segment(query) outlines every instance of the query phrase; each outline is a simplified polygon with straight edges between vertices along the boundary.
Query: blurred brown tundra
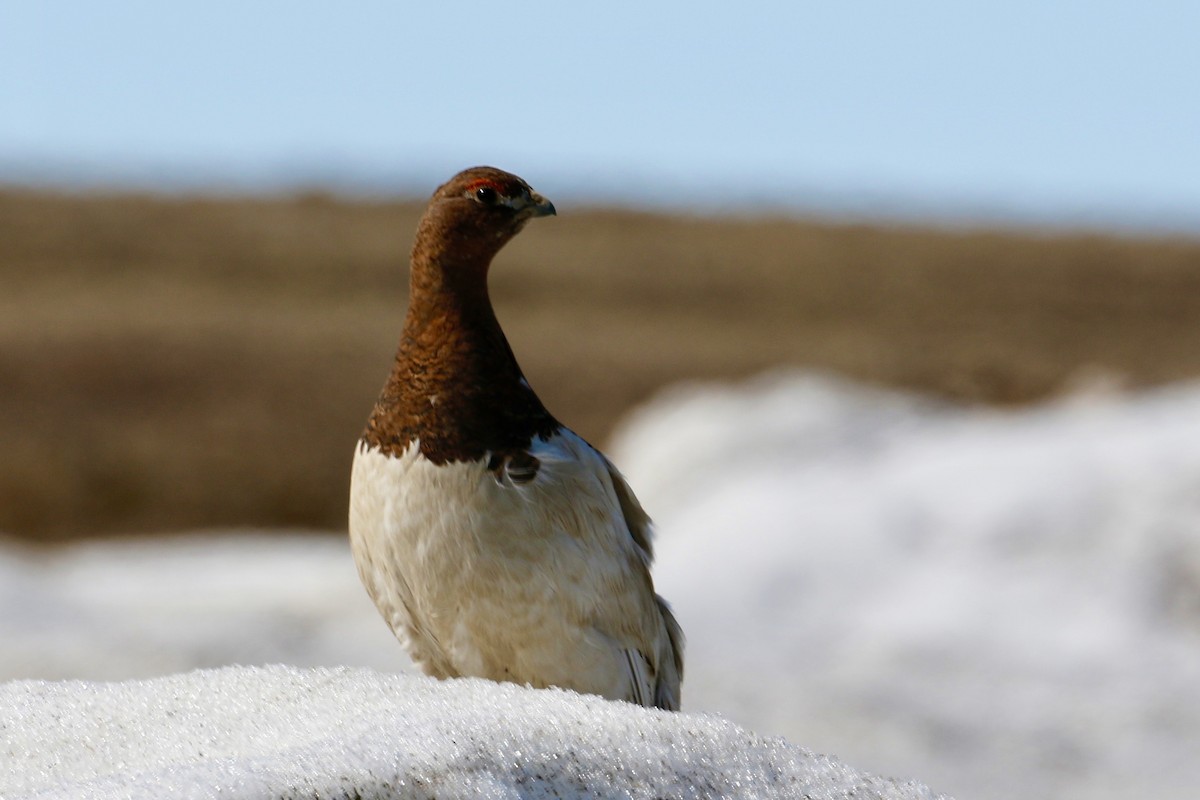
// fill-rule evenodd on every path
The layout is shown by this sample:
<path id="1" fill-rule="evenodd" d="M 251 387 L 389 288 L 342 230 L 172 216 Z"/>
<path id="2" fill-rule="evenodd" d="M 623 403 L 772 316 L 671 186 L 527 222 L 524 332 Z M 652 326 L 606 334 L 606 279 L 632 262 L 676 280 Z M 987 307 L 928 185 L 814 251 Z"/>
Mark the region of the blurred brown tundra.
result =
<path id="1" fill-rule="evenodd" d="M 69 196 L 8 190 L 0 201 L 0 533 L 44 539 L 246 525 L 342 530 L 352 446 L 387 372 L 403 318 L 408 251 L 421 203 L 348 202 L 317 195 L 274 199 L 172 199 L 144 196 Z M 1200 376 L 1200 241 L 933 230 L 766 219 L 712 219 L 573 209 L 560 203 L 560 217 L 525 234 L 499 255 L 490 276 L 499 316 L 533 385 L 557 417 L 600 445 L 619 416 L 666 384 L 686 379 L 734 379 L 780 365 L 814 368 L 974 402 L 1020 404 L 1064 391 L 1082 371 L 1110 371 L 1135 387 Z"/>

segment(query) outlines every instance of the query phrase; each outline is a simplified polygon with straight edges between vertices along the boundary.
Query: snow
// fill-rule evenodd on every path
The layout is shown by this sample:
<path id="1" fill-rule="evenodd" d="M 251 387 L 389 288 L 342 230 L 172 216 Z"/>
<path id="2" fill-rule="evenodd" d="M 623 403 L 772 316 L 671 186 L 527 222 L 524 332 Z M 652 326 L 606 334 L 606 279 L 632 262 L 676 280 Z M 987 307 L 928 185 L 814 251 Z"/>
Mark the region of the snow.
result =
<path id="1" fill-rule="evenodd" d="M 945 792 L 979 798 L 1194 797 L 1200 775 L 1200 386 L 1185 386 L 1129 397 L 1102 393 L 1017 412 L 966 410 L 814 376 L 768 376 L 744 387 L 679 389 L 639 412 L 627 425 L 612 454 L 662 524 L 656 584 L 675 604 L 689 643 L 685 701 L 880 772 L 917 775 Z"/>
<path id="2" fill-rule="evenodd" d="M 659 524 L 656 584 L 671 601 L 688 635 L 683 715 L 671 717 L 564 693 L 386 675 L 411 668 L 361 589 L 343 539 L 296 535 L 199 534 L 184 539 L 95 543 L 48 551 L 0 545 L 0 678 L 121 680 L 125 683 L 11 683 L 0 687 L 0 797 L 52 790 L 60 779 L 79 778 L 96 797 L 125 796 L 103 777 L 53 773 L 55 757 L 115 737 L 114 713 L 139 745 L 108 755 L 135 765 L 120 780 L 170 778 L 184 797 L 191 777 L 229 781 L 231 796 L 284 796 L 283 785 L 330 797 L 348 780 L 366 797 L 392 777 L 443 776 L 446 796 L 473 796 L 485 782 L 494 796 L 536 796 L 523 766 L 488 759 L 509 747 L 562 767 L 554 753 L 574 752 L 587 775 L 613 773 L 612 752 L 622 752 L 637 790 L 687 797 L 670 782 L 740 776 L 745 796 L 770 796 L 784 785 L 746 782 L 793 776 L 817 797 L 839 795 L 858 775 L 766 736 L 778 736 L 875 774 L 910 776 L 963 798 L 1188 798 L 1200 784 L 1200 409 L 1200 384 L 1132 395 L 1095 393 L 1016 412 L 967 409 L 815 375 L 781 373 L 736 387 L 686 386 L 663 395 L 629 419 L 609 451 Z M 38 761 L 11 768 L 8 754 L 42 716 L 79 728 L 104 710 L 104 736 L 27 740 Z M 373 671 L 215 670 L 145 682 L 130 681 L 201 667 L 275 662 L 302 667 L 370 667 Z M 205 762 L 175 733 L 211 733 Z M 880 796 L 921 796 L 919 787 L 875 782 Z M 154 728 L 164 707 L 194 728 Z M 571 798 L 576 773 L 565 770 L 556 791 Z M 646 750 L 625 751 L 645 733 Z"/>
<path id="3" fill-rule="evenodd" d="M 779 739 L 765 739 L 715 717 L 654 711 L 561 691 L 537 691 L 478 680 L 448 682 L 348 668 L 301 670 L 291 667 L 229 667 L 143 681 L 100 683 L 26 681 L 0 686 L 0 705 L 9 721 L 0 723 L 0 795 L 5 797 L 84 798 L 151 797 L 159 798 L 388 797 L 488 798 L 547 797 L 576 798 L 798 797 L 909 800 L 935 797 L 927 788 L 866 777 L 834 760 L 808 753 Z"/>
<path id="4" fill-rule="evenodd" d="M 370 666 L 390 671 L 407 670 L 410 662 L 382 622 L 358 580 L 345 538 L 313 535 L 271 535 L 245 531 L 201 534 L 158 540 L 128 540 L 90 542 L 52 551 L 0 547 L 0 680 L 17 678 L 114 680 L 150 677 L 202 667 L 242 664 L 286 663 L 298 666 Z"/>

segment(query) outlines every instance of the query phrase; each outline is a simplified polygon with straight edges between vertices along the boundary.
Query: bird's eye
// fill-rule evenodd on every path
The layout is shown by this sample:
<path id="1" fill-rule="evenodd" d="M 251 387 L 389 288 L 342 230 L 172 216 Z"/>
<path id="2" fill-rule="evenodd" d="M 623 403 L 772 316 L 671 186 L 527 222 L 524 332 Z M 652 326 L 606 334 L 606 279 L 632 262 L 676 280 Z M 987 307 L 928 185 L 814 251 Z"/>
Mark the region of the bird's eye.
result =
<path id="1" fill-rule="evenodd" d="M 487 186 L 481 186 L 475 192 L 475 196 L 478 201 L 489 206 L 494 205 L 498 199 L 498 193 L 493 187 Z"/>

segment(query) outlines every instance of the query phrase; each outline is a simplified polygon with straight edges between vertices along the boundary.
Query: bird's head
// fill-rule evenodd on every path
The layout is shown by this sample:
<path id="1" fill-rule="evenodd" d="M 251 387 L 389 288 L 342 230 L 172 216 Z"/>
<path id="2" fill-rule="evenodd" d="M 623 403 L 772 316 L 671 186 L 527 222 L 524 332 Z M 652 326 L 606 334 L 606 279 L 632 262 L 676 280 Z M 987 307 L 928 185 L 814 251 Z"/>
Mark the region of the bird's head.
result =
<path id="1" fill-rule="evenodd" d="M 517 176 L 492 167 L 473 167 L 459 173 L 436 190 L 419 225 L 414 251 L 414 263 L 420 256 L 439 262 L 444 266 L 480 264 L 485 268 L 495 254 L 520 231 L 529 219 L 556 214 L 554 205 L 532 189 L 526 182 Z"/>

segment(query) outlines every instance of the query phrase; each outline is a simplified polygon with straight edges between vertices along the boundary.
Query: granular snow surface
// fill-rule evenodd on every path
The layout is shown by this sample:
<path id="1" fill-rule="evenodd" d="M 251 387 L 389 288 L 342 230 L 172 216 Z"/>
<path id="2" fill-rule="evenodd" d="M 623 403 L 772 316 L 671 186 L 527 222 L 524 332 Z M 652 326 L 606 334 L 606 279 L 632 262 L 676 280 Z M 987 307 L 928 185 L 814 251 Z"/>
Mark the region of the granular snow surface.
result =
<path id="1" fill-rule="evenodd" d="M 439 682 L 430 678 L 382 674 L 366 669 L 298 669 L 290 667 L 227 667 L 141 681 L 110 683 L 21 681 L 0 685 L 0 797 L 71 800 L 122 798 L 419 798 L 814 798 L 876 800 L 931 800 L 935 795 L 916 783 L 897 783 L 865 776 L 832 759 L 814 755 L 777 739 L 766 739 L 715 717 L 660 712 L 561 691 L 536 691 L 478 680 Z"/>

